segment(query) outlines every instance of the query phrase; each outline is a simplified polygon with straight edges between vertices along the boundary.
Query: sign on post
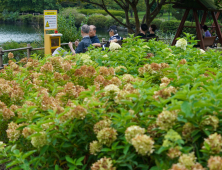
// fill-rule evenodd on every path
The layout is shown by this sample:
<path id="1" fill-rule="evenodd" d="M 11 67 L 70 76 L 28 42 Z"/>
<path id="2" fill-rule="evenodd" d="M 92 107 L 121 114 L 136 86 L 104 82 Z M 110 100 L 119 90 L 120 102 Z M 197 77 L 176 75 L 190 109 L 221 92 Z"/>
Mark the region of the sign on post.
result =
<path id="1" fill-rule="evenodd" d="M 57 30 L 57 10 L 44 10 L 44 30 Z"/>

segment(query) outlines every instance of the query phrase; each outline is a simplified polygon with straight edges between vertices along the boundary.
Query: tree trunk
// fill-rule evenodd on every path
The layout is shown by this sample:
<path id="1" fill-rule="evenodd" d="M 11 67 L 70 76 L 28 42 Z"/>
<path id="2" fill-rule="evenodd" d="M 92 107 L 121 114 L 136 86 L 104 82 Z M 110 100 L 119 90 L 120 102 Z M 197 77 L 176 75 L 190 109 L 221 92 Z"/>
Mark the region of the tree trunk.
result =
<path id="1" fill-rule="evenodd" d="M 138 14 L 136 6 L 136 4 L 132 4 L 131 6 L 133 10 L 134 14 L 135 23 L 136 25 L 135 24 L 136 28 L 135 34 L 138 34 L 140 30 L 140 23 Z"/>
<path id="2" fill-rule="evenodd" d="M 134 33 L 134 32 L 131 27 L 129 17 L 129 6 L 123 11 L 125 11 L 126 25 L 132 29 L 129 29 L 128 27 L 128 31 L 130 34 Z"/>

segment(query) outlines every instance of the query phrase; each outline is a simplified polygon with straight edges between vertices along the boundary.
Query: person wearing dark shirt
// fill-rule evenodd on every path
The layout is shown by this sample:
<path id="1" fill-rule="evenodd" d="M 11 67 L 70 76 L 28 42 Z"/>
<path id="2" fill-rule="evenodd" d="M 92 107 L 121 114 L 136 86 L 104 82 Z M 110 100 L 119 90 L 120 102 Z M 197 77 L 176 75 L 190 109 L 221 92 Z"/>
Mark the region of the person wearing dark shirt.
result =
<path id="1" fill-rule="evenodd" d="M 74 55 L 78 53 L 83 53 L 85 49 L 86 51 L 87 47 L 89 47 L 92 43 L 90 39 L 89 34 L 90 27 L 87 25 L 83 25 L 81 28 L 81 34 L 83 38 L 81 42 L 80 43 L 76 41 L 75 44 L 77 46 L 76 50 L 73 49 L 73 45 L 72 42 L 69 42 L 69 46 L 73 54 Z"/>
<path id="2" fill-rule="evenodd" d="M 150 34 L 146 36 L 149 37 L 155 37 L 156 35 L 155 34 L 155 30 L 156 32 L 157 26 L 153 24 L 151 26 L 150 24 L 149 30 Z"/>
<path id="3" fill-rule="evenodd" d="M 145 24 L 141 24 L 140 31 L 140 33 L 136 36 L 140 36 L 141 38 L 145 38 L 146 36 L 146 31 L 148 30 L 148 26 Z"/>
<path id="4" fill-rule="evenodd" d="M 100 41 L 96 35 L 96 27 L 94 25 L 90 25 L 90 28 L 89 35 L 92 42 L 92 45 L 97 47 L 101 47 Z"/>

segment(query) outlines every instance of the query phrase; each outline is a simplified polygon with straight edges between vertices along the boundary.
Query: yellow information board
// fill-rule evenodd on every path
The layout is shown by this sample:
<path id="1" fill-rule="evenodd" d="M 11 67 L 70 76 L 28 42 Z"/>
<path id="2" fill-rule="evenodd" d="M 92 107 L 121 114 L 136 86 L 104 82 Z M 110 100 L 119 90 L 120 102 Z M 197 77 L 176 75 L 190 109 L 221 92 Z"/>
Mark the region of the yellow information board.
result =
<path id="1" fill-rule="evenodd" d="M 57 10 L 44 10 L 44 41 L 45 55 L 51 55 L 57 48 L 61 46 L 61 38 L 62 34 L 56 33 L 58 34 L 47 34 L 46 31 L 49 30 L 57 30 Z"/>
<path id="2" fill-rule="evenodd" d="M 57 30 L 57 10 L 44 10 L 44 30 Z"/>

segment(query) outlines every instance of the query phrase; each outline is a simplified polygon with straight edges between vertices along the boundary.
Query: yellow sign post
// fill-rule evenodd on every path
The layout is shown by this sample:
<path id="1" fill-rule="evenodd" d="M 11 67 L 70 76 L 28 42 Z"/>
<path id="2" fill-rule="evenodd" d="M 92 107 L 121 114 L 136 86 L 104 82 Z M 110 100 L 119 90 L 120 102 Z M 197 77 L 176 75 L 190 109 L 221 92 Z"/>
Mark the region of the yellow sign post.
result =
<path id="1" fill-rule="evenodd" d="M 46 30 L 57 30 L 57 10 L 44 10 L 44 39 L 45 55 L 49 54 L 51 55 L 57 48 L 61 46 L 61 37 L 63 35 L 58 33 L 54 34 L 47 34 Z"/>

